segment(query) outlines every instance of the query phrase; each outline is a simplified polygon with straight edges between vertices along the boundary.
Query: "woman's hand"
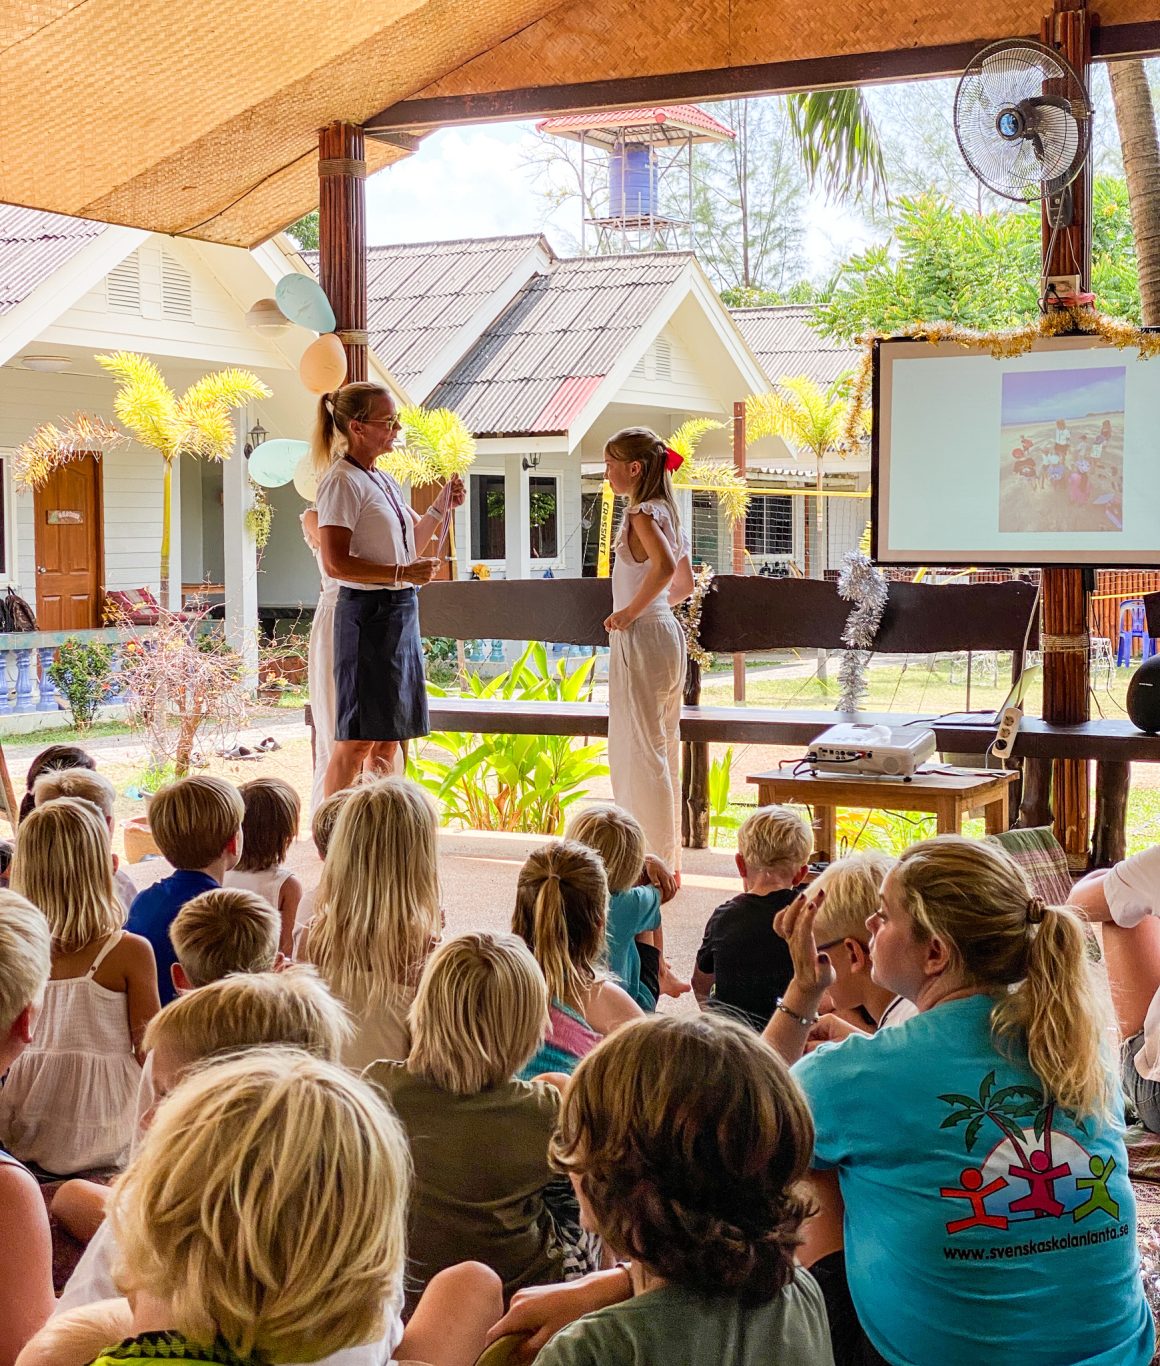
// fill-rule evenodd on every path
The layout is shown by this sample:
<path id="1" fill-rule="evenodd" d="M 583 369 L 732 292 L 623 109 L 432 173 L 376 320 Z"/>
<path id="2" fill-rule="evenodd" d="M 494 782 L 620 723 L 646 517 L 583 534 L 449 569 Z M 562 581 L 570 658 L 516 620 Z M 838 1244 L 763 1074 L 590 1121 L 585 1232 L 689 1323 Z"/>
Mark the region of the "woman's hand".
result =
<path id="1" fill-rule="evenodd" d="M 421 558 L 399 568 L 396 581 L 400 583 L 406 583 L 418 586 L 425 585 L 431 581 L 437 568 L 437 561 L 432 558 Z"/>
<path id="2" fill-rule="evenodd" d="M 775 915 L 773 925 L 774 931 L 788 943 L 795 973 L 790 986 L 796 988 L 799 999 L 793 1004 L 802 1006 L 802 1015 L 813 1013 L 825 992 L 831 987 L 836 979 L 836 973 L 827 955 L 817 950 L 813 929 L 817 914 L 825 898 L 825 891 L 801 892 L 789 906 Z"/>
<path id="3" fill-rule="evenodd" d="M 462 477 L 455 475 L 444 484 L 432 505 L 433 510 L 441 516 L 450 508 L 457 508 L 465 502 L 466 492 Z"/>
<path id="4" fill-rule="evenodd" d="M 608 633 L 627 629 L 635 619 L 626 608 L 611 614 L 604 620 L 604 628 Z"/>

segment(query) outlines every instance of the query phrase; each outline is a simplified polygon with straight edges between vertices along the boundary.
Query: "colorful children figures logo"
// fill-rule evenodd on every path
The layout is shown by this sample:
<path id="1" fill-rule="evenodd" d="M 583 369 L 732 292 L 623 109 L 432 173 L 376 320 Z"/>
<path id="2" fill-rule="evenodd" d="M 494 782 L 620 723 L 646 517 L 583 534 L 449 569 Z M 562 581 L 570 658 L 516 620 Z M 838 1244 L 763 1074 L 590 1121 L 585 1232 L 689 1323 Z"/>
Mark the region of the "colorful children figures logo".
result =
<path id="1" fill-rule="evenodd" d="M 1073 1136 L 1055 1128 L 1056 1109 L 1034 1086 L 1012 1085 L 997 1089 L 994 1069 L 984 1078 L 976 1098 L 955 1092 L 938 1098 L 953 1109 L 940 1126 L 945 1129 L 965 1125 L 964 1143 L 969 1157 L 985 1133 L 996 1141 L 978 1166 L 967 1165 L 958 1175 L 958 1185 L 940 1188 L 939 1195 L 957 1206 L 945 1226 L 951 1236 L 977 1228 L 1004 1230 L 1025 1220 L 1061 1220 L 1071 1227 L 1100 1212 L 1118 1221 L 1120 1204 L 1109 1194 L 1108 1184 L 1117 1167 L 1114 1159 L 1088 1153 Z"/>

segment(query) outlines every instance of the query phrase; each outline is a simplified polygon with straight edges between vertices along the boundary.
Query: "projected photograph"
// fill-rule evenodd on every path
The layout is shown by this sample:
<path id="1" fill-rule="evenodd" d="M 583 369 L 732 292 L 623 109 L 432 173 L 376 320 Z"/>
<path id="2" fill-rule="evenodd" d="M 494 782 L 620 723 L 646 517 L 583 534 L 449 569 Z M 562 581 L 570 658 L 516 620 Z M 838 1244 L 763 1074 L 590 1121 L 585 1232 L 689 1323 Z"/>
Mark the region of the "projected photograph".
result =
<path id="1" fill-rule="evenodd" d="M 1105 532 L 1122 530 L 1125 367 L 1104 367 L 1007 373 L 1003 376 L 999 481 L 998 524 L 999 532 Z"/>

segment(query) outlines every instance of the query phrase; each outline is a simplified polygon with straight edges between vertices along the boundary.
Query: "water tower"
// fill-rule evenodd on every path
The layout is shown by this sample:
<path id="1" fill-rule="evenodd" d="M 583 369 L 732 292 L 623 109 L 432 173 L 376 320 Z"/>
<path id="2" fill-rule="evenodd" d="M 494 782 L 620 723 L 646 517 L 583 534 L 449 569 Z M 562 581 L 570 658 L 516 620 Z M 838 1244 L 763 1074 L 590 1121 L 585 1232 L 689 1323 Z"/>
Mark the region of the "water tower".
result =
<path id="1" fill-rule="evenodd" d="M 693 145 L 733 140 L 735 133 L 693 104 L 672 107 L 598 112 L 549 118 L 538 123 L 538 130 L 579 143 L 582 210 L 581 251 L 587 253 L 589 230 L 594 230 L 596 254 L 613 254 L 634 251 L 692 249 Z M 606 162 L 607 184 L 594 174 L 598 161 Z M 673 217 L 673 208 L 679 204 L 687 205 L 685 218 Z"/>

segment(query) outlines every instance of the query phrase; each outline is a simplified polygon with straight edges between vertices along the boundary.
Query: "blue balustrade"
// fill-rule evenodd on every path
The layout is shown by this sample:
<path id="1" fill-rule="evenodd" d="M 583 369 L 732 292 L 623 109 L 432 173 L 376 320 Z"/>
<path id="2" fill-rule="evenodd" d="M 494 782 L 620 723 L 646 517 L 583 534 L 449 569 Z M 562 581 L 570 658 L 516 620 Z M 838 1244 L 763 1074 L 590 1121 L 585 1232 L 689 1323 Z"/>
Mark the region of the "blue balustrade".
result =
<path id="1" fill-rule="evenodd" d="M 48 674 L 59 648 L 68 639 L 74 637 L 84 641 L 114 645 L 111 678 L 102 706 L 124 705 L 128 699 L 123 667 L 123 648 L 128 637 L 115 627 L 85 631 L 0 633 L 0 715 L 59 712 L 62 706 L 61 694 Z M 135 638 L 147 637 L 153 633 L 149 628 L 136 628 Z"/>

